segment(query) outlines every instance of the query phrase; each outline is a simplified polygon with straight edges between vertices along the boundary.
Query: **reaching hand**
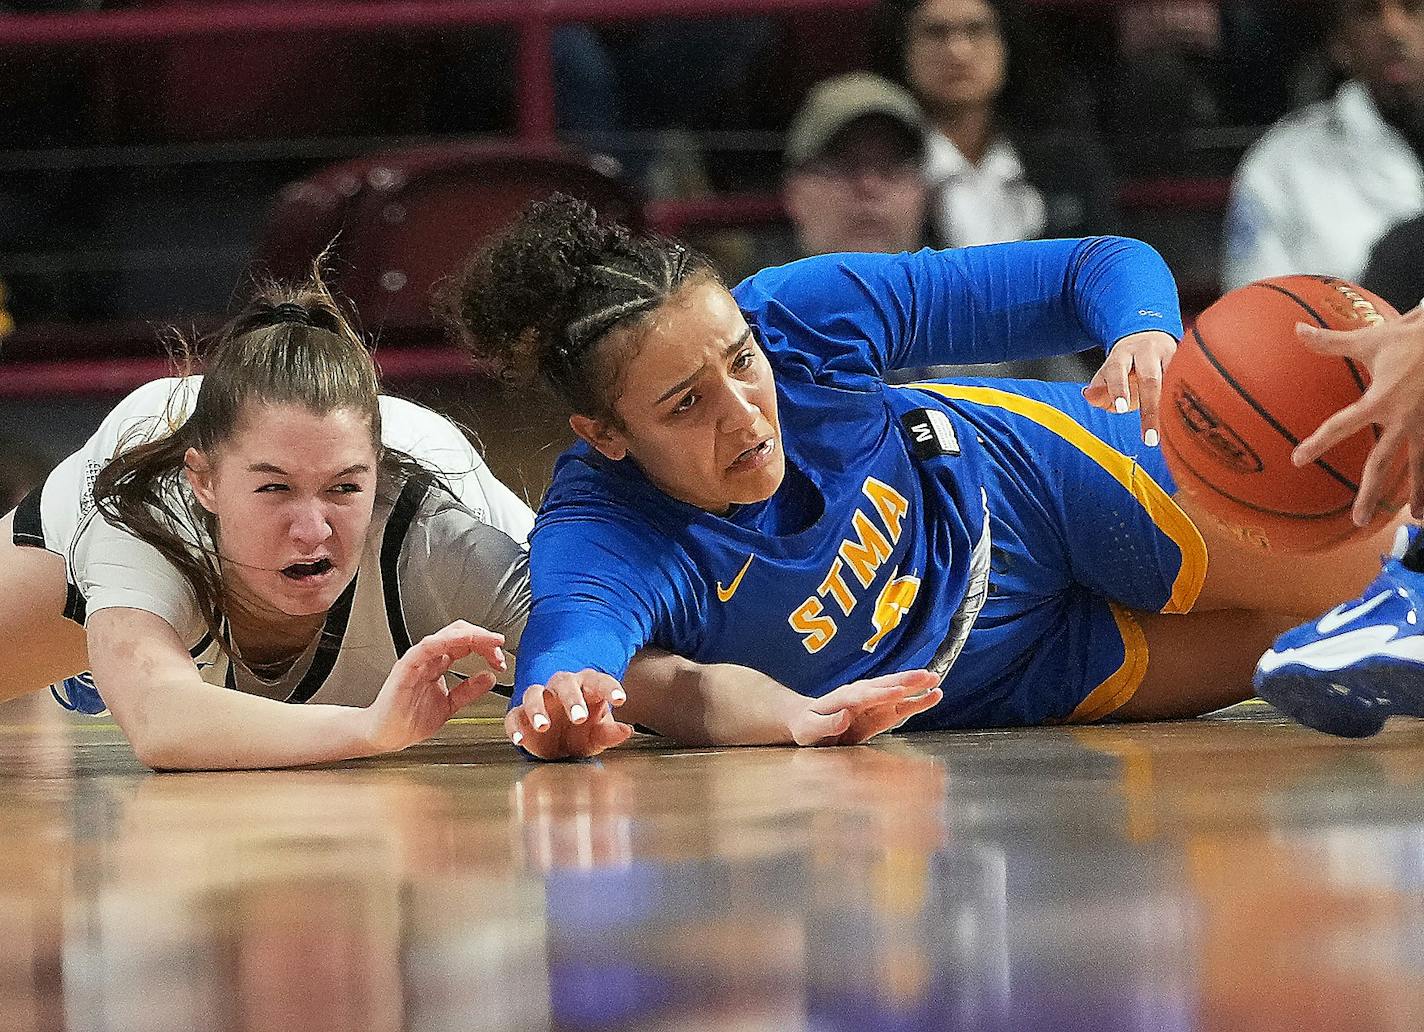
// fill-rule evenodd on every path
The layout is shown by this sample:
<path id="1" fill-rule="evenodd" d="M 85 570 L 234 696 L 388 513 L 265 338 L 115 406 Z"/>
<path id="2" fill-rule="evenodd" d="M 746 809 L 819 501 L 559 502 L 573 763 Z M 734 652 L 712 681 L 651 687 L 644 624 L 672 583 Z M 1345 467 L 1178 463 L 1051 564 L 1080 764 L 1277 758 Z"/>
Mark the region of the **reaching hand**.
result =
<path id="1" fill-rule="evenodd" d="M 1353 331 L 1336 331 L 1300 324 L 1296 332 L 1308 348 L 1319 353 L 1357 359 L 1369 369 L 1372 383 L 1359 400 L 1335 413 L 1296 448 L 1292 459 L 1298 467 L 1317 460 L 1328 450 L 1373 423 L 1382 431 L 1366 463 L 1352 516 L 1358 525 L 1368 524 L 1392 486 L 1388 481 L 1401 449 L 1407 448 L 1411 488 L 1411 512 L 1416 519 L 1424 518 L 1424 307 L 1417 307 L 1400 318 Z"/>
<path id="2" fill-rule="evenodd" d="M 511 741 L 538 758 L 548 760 L 591 757 L 626 741 L 632 734 L 632 727 L 615 719 L 611 709 L 626 702 L 626 694 L 617 680 L 598 671 L 586 669 L 578 673 L 559 673 L 550 678 L 548 685 L 529 685 L 520 704 L 506 714 L 505 727 Z"/>
<path id="3" fill-rule="evenodd" d="M 912 670 L 853 682 L 842 686 L 824 696 L 806 701 L 806 706 L 792 718 L 790 728 L 794 741 L 800 746 L 861 744 L 881 733 L 899 726 L 910 717 L 935 705 L 944 697 L 937 676 L 926 670 Z"/>
<path id="4" fill-rule="evenodd" d="M 477 653 L 497 672 L 507 669 L 501 647 L 504 636 L 459 620 L 417 642 L 397 661 L 375 700 L 366 708 L 371 740 L 380 751 L 396 751 L 430 738 L 459 710 L 490 690 L 497 677 L 487 670 L 448 688 L 446 675 L 458 660 Z"/>
<path id="5" fill-rule="evenodd" d="M 1177 351 L 1178 343 L 1169 333 L 1158 330 L 1146 330 L 1124 337 L 1112 347 L 1104 364 L 1083 391 L 1086 401 L 1101 409 L 1122 413 L 1140 408 L 1144 442 L 1152 448 L 1160 443 L 1160 404 L 1164 371 Z"/>

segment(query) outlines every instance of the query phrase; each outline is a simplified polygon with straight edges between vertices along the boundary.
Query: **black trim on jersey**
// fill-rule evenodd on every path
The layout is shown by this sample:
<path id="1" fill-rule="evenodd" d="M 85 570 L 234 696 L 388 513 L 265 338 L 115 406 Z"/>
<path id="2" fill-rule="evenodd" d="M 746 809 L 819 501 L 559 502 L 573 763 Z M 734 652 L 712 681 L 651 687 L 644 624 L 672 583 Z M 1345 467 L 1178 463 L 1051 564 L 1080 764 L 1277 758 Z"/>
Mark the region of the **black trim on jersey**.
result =
<path id="1" fill-rule="evenodd" d="M 206 632 L 198 643 L 189 650 L 190 657 L 197 661 L 200 656 L 213 644 L 214 638 L 210 632 Z"/>
<path id="2" fill-rule="evenodd" d="M 346 589 L 328 612 L 313 659 L 307 671 L 286 702 L 296 704 L 308 702 L 321 688 L 337 662 L 353 607 L 359 577 L 354 577 Z"/>
<path id="3" fill-rule="evenodd" d="M 41 486 L 30 491 L 20 503 L 14 513 L 12 539 L 16 546 L 45 548 L 41 514 Z"/>
<path id="4" fill-rule="evenodd" d="M 386 614 L 395 652 L 398 659 L 404 656 L 412 645 L 404 615 L 399 582 L 399 561 L 408 531 L 429 491 L 432 483 L 428 477 L 413 476 L 404 486 L 393 508 L 384 530 L 380 556 L 380 564 Z"/>
<path id="5" fill-rule="evenodd" d="M 43 534 L 41 504 L 43 484 L 29 492 L 14 511 L 12 530 L 12 539 L 15 546 L 48 549 Z M 66 582 L 66 595 L 62 616 L 83 628 L 87 615 L 87 603 L 76 584 Z"/>
<path id="6" fill-rule="evenodd" d="M 66 584 L 66 601 L 63 616 L 82 627 L 85 623 L 87 618 L 87 602 L 77 586 L 71 582 Z"/>

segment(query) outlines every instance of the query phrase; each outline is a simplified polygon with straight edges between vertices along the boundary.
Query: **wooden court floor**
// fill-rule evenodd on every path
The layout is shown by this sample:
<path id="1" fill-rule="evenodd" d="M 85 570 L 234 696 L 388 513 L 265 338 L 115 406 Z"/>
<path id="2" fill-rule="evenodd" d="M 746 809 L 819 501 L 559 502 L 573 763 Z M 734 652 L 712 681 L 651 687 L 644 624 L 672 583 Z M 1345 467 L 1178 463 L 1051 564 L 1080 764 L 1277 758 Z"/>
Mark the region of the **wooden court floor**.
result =
<path id="1" fill-rule="evenodd" d="M 1339 742 L 1282 722 L 1261 706 L 1228 717 L 1159 725 L 928 735 L 845 749 L 673 750 L 646 740 L 592 764 L 533 765 L 516 759 L 488 721 L 457 721 L 435 742 L 386 759 L 287 772 L 153 775 L 142 770 L 112 723 L 63 717 L 46 702 L 0 711 L 0 1030 L 696 1030 L 1393 1030 L 1424 1030 L 1424 723 L 1395 722 L 1375 741 Z"/>

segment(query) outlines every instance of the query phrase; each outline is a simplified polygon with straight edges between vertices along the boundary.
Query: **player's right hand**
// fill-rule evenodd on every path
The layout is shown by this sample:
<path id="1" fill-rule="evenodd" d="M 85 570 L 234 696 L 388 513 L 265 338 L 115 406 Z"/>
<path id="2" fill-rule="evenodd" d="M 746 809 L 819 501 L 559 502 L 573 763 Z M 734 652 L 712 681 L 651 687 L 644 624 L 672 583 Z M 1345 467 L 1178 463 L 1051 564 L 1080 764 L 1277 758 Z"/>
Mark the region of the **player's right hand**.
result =
<path id="1" fill-rule="evenodd" d="M 789 721 L 793 741 L 802 746 L 861 744 L 881 733 L 898 727 L 910 717 L 939 703 L 943 697 L 939 677 L 927 670 L 918 669 L 852 682 L 842 686 L 822 697 L 808 700 L 806 705 Z"/>
<path id="2" fill-rule="evenodd" d="M 511 741 L 539 759 L 552 760 L 592 757 L 627 740 L 633 732 L 632 726 L 615 720 L 612 709 L 626 701 L 626 694 L 617 680 L 598 671 L 586 669 L 577 673 L 560 672 L 551 677 L 546 685 L 530 685 L 519 704 L 510 709 L 505 718 L 505 730 Z"/>
<path id="3" fill-rule="evenodd" d="M 1295 449 L 1292 458 L 1297 467 L 1313 462 L 1334 446 L 1372 424 L 1380 426 L 1380 435 L 1367 460 L 1353 512 L 1356 524 L 1365 525 L 1371 520 L 1390 486 L 1389 479 L 1400 450 L 1407 447 L 1411 485 L 1411 512 L 1416 519 L 1424 519 L 1424 305 L 1398 319 L 1351 331 L 1335 331 L 1302 324 L 1296 330 L 1305 345 L 1318 353 L 1354 358 L 1369 368 L 1372 383 L 1359 400 L 1332 415 Z"/>

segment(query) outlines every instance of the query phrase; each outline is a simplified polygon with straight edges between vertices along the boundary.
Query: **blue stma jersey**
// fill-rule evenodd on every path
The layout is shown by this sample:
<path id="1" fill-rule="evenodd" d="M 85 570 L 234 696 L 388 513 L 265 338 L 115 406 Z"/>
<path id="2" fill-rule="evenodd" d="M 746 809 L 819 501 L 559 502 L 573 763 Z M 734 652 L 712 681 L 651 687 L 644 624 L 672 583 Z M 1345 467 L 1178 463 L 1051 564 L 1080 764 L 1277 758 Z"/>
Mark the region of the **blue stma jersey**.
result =
<path id="1" fill-rule="evenodd" d="M 620 678 L 635 650 L 649 643 L 700 662 L 729 662 L 756 668 L 805 695 L 819 696 L 850 680 L 921 666 L 948 675 L 935 726 L 953 725 L 981 685 L 957 678 L 953 667 L 991 590 L 991 512 L 1001 501 L 1002 464 L 976 421 L 947 392 L 886 384 L 892 370 L 1065 354 L 1111 344 L 1132 333 L 1153 328 L 1180 335 L 1175 286 L 1161 258 L 1148 246 L 1120 238 L 1090 238 L 895 255 L 844 254 L 811 258 L 757 274 L 732 291 L 775 375 L 787 477 L 772 498 L 719 516 L 671 498 L 653 486 L 630 459 L 613 463 L 581 443 L 562 456 L 531 537 L 532 611 L 520 648 L 516 696 L 555 673 L 593 667 Z"/>

